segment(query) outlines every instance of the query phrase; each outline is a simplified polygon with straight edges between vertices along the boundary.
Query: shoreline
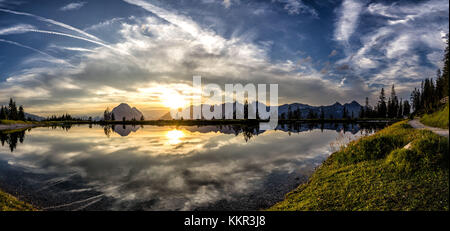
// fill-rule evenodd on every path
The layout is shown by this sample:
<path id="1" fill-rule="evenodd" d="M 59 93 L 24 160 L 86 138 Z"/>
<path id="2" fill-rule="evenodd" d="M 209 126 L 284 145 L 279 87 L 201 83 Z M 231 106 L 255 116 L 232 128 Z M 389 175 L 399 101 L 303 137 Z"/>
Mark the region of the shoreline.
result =
<path id="1" fill-rule="evenodd" d="M 25 129 L 36 127 L 41 125 L 37 124 L 24 124 L 18 123 L 16 124 L 0 124 L 0 131 L 20 130 Z"/>

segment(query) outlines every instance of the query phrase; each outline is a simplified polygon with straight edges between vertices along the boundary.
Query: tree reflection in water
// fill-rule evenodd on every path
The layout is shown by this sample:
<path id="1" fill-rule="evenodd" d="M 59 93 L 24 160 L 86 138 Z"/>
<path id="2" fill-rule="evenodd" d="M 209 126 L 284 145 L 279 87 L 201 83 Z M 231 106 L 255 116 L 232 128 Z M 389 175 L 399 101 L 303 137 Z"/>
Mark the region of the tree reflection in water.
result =
<path id="1" fill-rule="evenodd" d="M 0 138 L 2 146 L 4 146 L 6 142 L 6 144 L 10 146 L 9 147 L 12 153 L 16 148 L 18 142 L 23 143 L 25 135 L 25 130 L 22 131 L 12 132 L 0 132 Z"/>

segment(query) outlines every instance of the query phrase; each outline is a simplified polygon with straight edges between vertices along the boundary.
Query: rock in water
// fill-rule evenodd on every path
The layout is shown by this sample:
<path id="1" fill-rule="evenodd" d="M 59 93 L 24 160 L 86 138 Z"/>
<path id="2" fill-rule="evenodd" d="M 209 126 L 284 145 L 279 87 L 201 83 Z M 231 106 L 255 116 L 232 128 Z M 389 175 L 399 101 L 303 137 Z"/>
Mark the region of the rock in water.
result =
<path id="1" fill-rule="evenodd" d="M 112 110 L 112 112 L 114 115 L 114 119 L 117 121 L 122 121 L 125 116 L 125 120 L 129 121 L 134 119 L 136 120 L 140 120 L 143 115 L 138 109 L 134 107 L 132 109 L 128 104 L 124 103 L 122 103 L 116 107 Z"/>

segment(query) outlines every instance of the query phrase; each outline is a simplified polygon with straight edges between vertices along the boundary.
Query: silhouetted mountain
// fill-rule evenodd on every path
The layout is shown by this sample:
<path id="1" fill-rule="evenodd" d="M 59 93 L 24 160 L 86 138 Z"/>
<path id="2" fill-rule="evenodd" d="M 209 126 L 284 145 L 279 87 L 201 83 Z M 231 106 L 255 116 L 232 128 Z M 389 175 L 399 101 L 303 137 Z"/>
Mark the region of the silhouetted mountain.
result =
<path id="1" fill-rule="evenodd" d="M 336 119 L 340 119 L 343 117 L 344 107 L 347 111 L 347 115 L 351 118 L 353 112 L 353 118 L 358 118 L 360 113 L 361 105 L 355 101 L 350 102 L 352 103 L 347 103 L 343 105 L 338 102 L 331 105 L 325 106 L 312 106 L 305 104 L 296 103 L 290 104 L 286 104 L 279 106 L 278 111 L 280 117 L 284 113 L 286 119 L 289 113 L 289 106 L 292 113 L 296 111 L 296 110 L 300 110 L 301 118 L 303 119 L 307 118 L 310 111 L 316 115 L 319 118 L 323 109 L 325 119 L 329 119 L 333 118 Z"/>
<path id="2" fill-rule="evenodd" d="M 116 107 L 112 110 L 112 114 L 114 114 L 114 117 L 116 121 L 121 121 L 124 117 L 127 121 L 135 119 L 136 120 L 140 120 L 140 119 L 143 115 L 138 109 L 134 107 L 132 109 L 128 104 L 124 103 L 122 103 Z"/>

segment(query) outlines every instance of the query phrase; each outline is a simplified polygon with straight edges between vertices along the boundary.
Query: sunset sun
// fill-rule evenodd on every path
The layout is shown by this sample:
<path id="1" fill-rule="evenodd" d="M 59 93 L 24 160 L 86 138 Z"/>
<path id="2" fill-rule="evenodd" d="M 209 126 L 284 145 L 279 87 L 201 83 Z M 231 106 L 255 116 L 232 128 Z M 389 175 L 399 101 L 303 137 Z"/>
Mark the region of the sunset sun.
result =
<path id="1" fill-rule="evenodd" d="M 175 91 L 170 91 L 166 93 L 165 93 L 159 97 L 163 105 L 172 109 L 177 109 L 185 107 L 189 104 L 189 101 L 182 95 Z"/>

